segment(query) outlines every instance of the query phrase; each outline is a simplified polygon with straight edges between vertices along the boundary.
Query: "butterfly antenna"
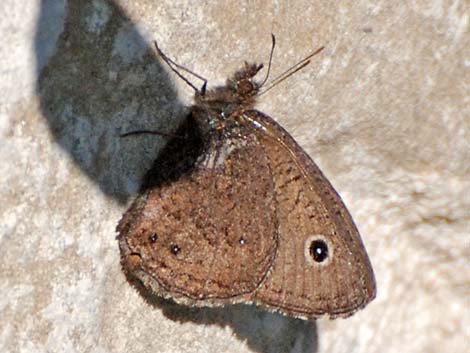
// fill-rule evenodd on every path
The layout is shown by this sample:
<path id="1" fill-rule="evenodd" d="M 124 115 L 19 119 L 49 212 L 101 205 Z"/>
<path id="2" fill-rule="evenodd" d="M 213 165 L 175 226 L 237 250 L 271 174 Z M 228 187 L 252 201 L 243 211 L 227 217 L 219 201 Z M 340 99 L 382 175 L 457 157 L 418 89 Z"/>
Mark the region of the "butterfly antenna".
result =
<path id="1" fill-rule="evenodd" d="M 151 130 L 135 130 L 137 131 L 132 131 L 125 133 L 121 134 L 120 137 L 126 137 L 134 135 L 149 134 L 163 136 L 169 138 L 185 139 L 184 138 L 184 137 L 177 135 L 169 133 L 165 133 L 157 131 Z"/>
<path id="2" fill-rule="evenodd" d="M 270 53 L 269 61 L 266 76 L 262 82 L 260 83 L 260 87 L 261 87 L 265 84 L 269 77 L 270 72 L 272 63 L 273 55 L 276 42 L 275 43 L 275 38 L 274 34 L 271 34 L 272 40 L 272 45 Z"/>
<path id="3" fill-rule="evenodd" d="M 203 96 L 205 94 L 207 85 L 207 79 L 201 76 L 181 65 L 175 62 L 165 54 L 162 51 L 158 46 L 157 41 L 153 41 L 158 54 L 162 59 L 169 67 L 172 71 L 186 83 L 193 88 L 196 93 L 200 92 Z M 203 84 L 200 90 L 185 77 L 181 73 L 178 69 L 182 71 L 186 72 L 203 81 Z"/>
<path id="4" fill-rule="evenodd" d="M 269 86 L 261 92 L 258 94 L 260 95 L 264 94 L 275 86 L 305 67 L 310 64 L 311 60 L 310 59 L 314 56 L 321 52 L 321 51 L 326 47 L 322 46 L 314 52 L 301 60 L 273 79 Z"/>

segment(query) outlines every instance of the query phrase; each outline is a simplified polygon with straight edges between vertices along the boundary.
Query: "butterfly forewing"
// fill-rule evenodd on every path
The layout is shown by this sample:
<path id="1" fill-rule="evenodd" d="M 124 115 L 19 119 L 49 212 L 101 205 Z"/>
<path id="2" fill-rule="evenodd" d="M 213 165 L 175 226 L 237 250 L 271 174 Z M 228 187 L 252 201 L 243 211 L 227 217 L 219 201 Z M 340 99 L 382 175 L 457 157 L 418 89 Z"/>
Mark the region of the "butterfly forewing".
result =
<path id="1" fill-rule="evenodd" d="M 256 292 L 256 297 L 259 302 L 291 315 L 311 318 L 320 316 L 327 313 L 331 316 L 347 316 L 370 301 L 375 296 L 375 284 L 370 264 L 359 234 L 346 208 L 338 195 L 316 165 L 284 129 L 269 117 L 257 111 L 245 112 L 248 121 L 255 121 L 258 126 L 262 126 L 258 137 L 271 166 L 276 198 L 279 239 L 279 245 L 273 267 L 269 275 Z M 312 257 L 310 246 L 315 240 L 328 246 L 328 258 L 321 262 L 316 262 Z"/>

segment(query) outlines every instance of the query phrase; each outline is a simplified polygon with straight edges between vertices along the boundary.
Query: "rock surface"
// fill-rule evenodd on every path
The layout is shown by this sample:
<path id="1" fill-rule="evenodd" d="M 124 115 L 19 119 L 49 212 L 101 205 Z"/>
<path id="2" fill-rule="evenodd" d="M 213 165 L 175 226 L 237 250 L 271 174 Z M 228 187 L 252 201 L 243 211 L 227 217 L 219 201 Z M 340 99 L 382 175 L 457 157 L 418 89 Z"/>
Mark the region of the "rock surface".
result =
<path id="1" fill-rule="evenodd" d="M 339 3 L 300 1 L 293 3 L 224 1 L 197 5 L 189 1 L 95 1 L 3 0 L 0 44 L 0 176 L 0 352 L 463 352 L 470 339 L 470 234 L 470 60 L 469 3 L 456 1 L 399 3 L 343 1 Z M 144 296 L 128 284 L 120 268 L 115 226 L 165 140 L 156 136 L 120 138 L 119 133 L 141 128 L 172 132 L 184 116 L 184 106 L 190 103 L 192 91 L 157 60 L 151 44 L 154 39 L 175 60 L 210 80 L 208 84 L 220 84 L 246 60 L 266 62 L 269 53 L 271 31 L 278 36 L 273 68 L 274 76 L 323 44 L 327 49 L 306 68 L 263 96 L 258 108 L 279 121 L 313 157 L 342 196 L 357 223 L 374 266 L 378 284 L 378 297 L 365 309 L 346 320 L 307 322 L 269 313 L 252 306 L 238 305 L 220 309 L 192 309 Z"/>

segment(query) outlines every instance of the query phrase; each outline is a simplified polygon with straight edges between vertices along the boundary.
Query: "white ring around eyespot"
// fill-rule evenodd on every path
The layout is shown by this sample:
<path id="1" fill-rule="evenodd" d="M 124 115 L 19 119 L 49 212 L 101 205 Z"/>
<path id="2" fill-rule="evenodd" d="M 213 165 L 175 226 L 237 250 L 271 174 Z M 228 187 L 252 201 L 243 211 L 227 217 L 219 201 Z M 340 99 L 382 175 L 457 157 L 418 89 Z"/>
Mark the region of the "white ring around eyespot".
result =
<path id="1" fill-rule="evenodd" d="M 329 241 L 325 235 L 321 234 L 316 234 L 309 236 L 306 240 L 304 244 L 304 256 L 306 260 L 307 263 L 312 266 L 326 266 L 331 263 L 331 259 L 333 258 L 334 254 L 334 248 L 333 244 Z M 312 257 L 310 253 L 310 247 L 311 243 L 316 240 L 321 240 L 325 242 L 328 247 L 328 256 L 326 260 L 322 262 L 316 262 Z"/>

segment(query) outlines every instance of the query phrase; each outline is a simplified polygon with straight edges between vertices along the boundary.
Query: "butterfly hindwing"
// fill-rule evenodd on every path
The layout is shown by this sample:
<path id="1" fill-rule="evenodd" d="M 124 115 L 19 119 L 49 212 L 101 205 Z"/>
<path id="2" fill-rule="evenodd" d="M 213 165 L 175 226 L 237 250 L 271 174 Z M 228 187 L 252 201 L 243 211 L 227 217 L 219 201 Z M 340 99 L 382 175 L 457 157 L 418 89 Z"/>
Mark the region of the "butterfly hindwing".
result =
<path id="1" fill-rule="evenodd" d="M 257 140 L 257 135 L 253 133 L 242 137 L 234 135 L 210 142 L 208 149 L 196 163 L 191 172 L 183 175 L 178 179 L 150 189 L 138 198 L 119 225 L 121 251 L 124 266 L 155 292 L 165 294 L 170 293 L 177 301 L 179 296 L 185 301 L 223 300 L 252 293 L 263 280 L 273 261 L 277 244 L 277 224 L 273 183 L 269 162 Z"/>

